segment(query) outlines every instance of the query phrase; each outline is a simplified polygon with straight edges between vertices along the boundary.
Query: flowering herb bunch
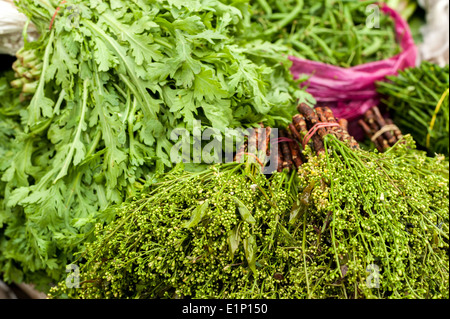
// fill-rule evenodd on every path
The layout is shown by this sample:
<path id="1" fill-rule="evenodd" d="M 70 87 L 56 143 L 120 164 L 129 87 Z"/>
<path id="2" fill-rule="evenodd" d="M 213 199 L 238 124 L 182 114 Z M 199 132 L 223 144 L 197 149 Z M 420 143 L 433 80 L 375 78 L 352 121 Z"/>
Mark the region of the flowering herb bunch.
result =
<path id="1" fill-rule="evenodd" d="M 95 239 L 79 256 L 81 283 L 80 289 L 70 289 L 62 281 L 49 293 L 52 298 L 448 298 L 448 220 L 448 162 L 442 157 L 428 158 L 424 152 L 415 150 L 415 145 L 409 134 L 383 154 L 353 148 L 330 133 L 323 140 L 326 152 L 318 154 L 307 144 L 303 153 L 307 160 L 298 170 L 277 172 L 268 178 L 259 173 L 255 165 L 233 163 L 211 166 L 208 170 L 197 173 L 185 173 L 178 167 L 134 200 L 117 207 L 117 218 L 106 226 L 98 224 L 95 231 Z"/>
<path id="2" fill-rule="evenodd" d="M 308 162 L 299 169 L 299 189 L 308 190 L 307 195 L 301 193 L 291 215 L 302 222 L 305 234 L 308 260 L 305 265 L 303 284 L 308 286 L 308 297 L 345 298 L 448 298 L 449 276 L 448 236 L 449 232 L 448 184 L 448 161 L 443 157 L 428 158 L 425 152 L 417 151 L 410 135 L 405 136 L 393 147 L 384 153 L 349 148 L 346 144 L 330 134 L 325 137 L 324 142 L 327 152 L 317 156 L 307 149 Z"/>
<path id="3" fill-rule="evenodd" d="M 296 255 L 280 253 L 279 249 L 289 251 L 287 241 L 292 238 L 285 226 L 293 196 L 295 173 L 276 173 L 269 179 L 253 164 L 233 163 L 215 165 L 200 173 L 188 173 L 178 166 L 134 200 L 117 207 L 117 218 L 106 226 L 99 224 L 95 228 L 96 241 L 88 244 L 79 259 L 81 280 L 80 289 L 70 289 L 62 282 L 50 291 L 50 298 L 157 298 L 161 297 L 174 298 L 190 297 L 195 298 L 255 298 L 286 297 L 290 280 L 285 268 L 291 259 L 298 265 Z M 293 266 L 291 272 L 297 276 L 298 268 Z"/>

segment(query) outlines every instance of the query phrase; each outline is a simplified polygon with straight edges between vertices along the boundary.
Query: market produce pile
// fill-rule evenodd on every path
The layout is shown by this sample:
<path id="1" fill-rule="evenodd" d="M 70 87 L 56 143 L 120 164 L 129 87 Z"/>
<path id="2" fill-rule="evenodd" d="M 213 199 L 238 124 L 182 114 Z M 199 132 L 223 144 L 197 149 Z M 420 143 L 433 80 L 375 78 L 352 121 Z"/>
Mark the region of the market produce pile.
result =
<path id="1" fill-rule="evenodd" d="M 448 164 L 443 157 L 428 158 L 425 153 L 415 150 L 413 139 L 409 136 L 385 153 L 377 153 L 351 148 L 331 133 L 322 140 L 329 152 L 318 152 L 309 144 L 304 152 L 308 160 L 296 171 L 284 170 L 266 178 L 254 164 L 231 163 L 213 166 L 201 173 L 186 173 L 180 166 L 143 192 L 140 197 L 115 208 L 118 212 L 116 219 L 106 226 L 96 225 L 97 240 L 88 245 L 76 262 L 81 265 L 80 289 L 72 289 L 63 281 L 49 293 L 52 298 L 318 298 L 448 298 L 448 230 Z"/>
<path id="2" fill-rule="evenodd" d="M 376 26 L 374 20 L 368 21 L 373 24 L 373 28 L 367 28 L 368 16 L 367 6 L 374 5 L 376 1 L 364 1 L 290 0 L 285 1 L 267 0 L 253 1 L 253 30 L 247 37 L 264 39 L 291 48 L 290 54 L 297 57 L 344 67 L 349 67 L 392 57 L 400 52 L 400 48 L 395 39 L 394 23 L 390 16 L 378 12 Z"/>
<path id="3" fill-rule="evenodd" d="M 26 41 L 10 71 L 0 75 L 0 277 L 7 282 L 30 282 L 53 298 L 448 298 L 449 167 L 448 156 L 448 69 L 425 64 L 379 82 L 379 90 L 401 133 L 381 141 L 378 150 L 364 148 L 349 134 L 347 121 L 307 93 L 306 76 L 294 81 L 291 71 L 291 55 L 346 68 L 391 57 L 400 52 L 391 17 L 379 15 L 381 28 L 367 28 L 367 7 L 377 2 L 370 1 L 174 0 L 69 0 L 21 0 L 15 5 L 26 14 L 41 35 L 37 41 Z M 173 163 L 174 146 L 183 136 L 174 136 L 174 132 L 185 131 L 190 151 L 210 142 L 196 138 L 210 128 L 223 146 L 230 134 L 236 139 L 232 163 L 208 163 L 211 154 L 189 154 L 187 163 Z M 72 289 L 66 282 L 66 264 L 80 267 L 81 289 Z M 254 128 L 266 133 L 261 149 L 249 147 L 262 136 L 254 130 L 249 137 L 235 136 L 234 128 Z M 269 173 L 265 170 L 266 158 L 275 154 L 276 164 Z M 369 134 L 380 134 L 373 125 Z"/>
<path id="4" fill-rule="evenodd" d="M 29 42 L 18 54 L 18 61 L 15 65 L 17 79 L 11 83 L 18 91 L 17 98 L 26 100 L 20 105 L 20 124 L 14 159 L 2 172 L 5 196 L 1 199 L 2 251 L 11 252 L 0 256 L 0 268 L 6 278 L 21 280 L 22 273 L 38 284 L 47 276 L 51 280 L 60 279 L 75 247 L 84 241 L 101 211 L 112 203 L 118 203 L 135 194 L 150 175 L 170 168 L 171 133 L 177 127 L 192 132 L 195 119 L 201 121 L 201 128 L 212 127 L 221 131 L 228 127 L 254 126 L 263 121 L 273 125 L 276 120 L 290 115 L 297 99 L 307 101 L 314 99 L 299 88 L 289 72 L 289 63 L 284 48 L 259 41 L 237 41 L 236 37 L 242 32 L 241 26 L 249 12 L 244 4 L 229 5 L 221 1 L 191 2 L 158 1 L 153 3 L 139 2 L 124 2 L 72 1 L 71 5 L 79 10 L 77 15 L 65 5 L 49 30 L 56 7 L 43 2 L 21 1 L 18 5 L 31 19 L 43 36 L 36 42 Z M 0 94 L 3 100 L 11 88 L 6 88 Z M 2 108 L 9 108 L 6 101 Z"/>

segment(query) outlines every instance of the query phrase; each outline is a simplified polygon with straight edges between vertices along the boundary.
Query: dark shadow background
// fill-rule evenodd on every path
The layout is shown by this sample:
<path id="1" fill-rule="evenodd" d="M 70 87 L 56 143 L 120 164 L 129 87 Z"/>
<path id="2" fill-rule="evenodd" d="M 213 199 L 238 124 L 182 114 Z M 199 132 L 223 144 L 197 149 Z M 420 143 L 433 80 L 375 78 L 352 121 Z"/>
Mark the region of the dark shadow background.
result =
<path id="1" fill-rule="evenodd" d="M 17 59 L 13 56 L 1 54 L 0 55 L 0 73 L 4 71 L 9 70 L 12 68 L 12 63 Z"/>

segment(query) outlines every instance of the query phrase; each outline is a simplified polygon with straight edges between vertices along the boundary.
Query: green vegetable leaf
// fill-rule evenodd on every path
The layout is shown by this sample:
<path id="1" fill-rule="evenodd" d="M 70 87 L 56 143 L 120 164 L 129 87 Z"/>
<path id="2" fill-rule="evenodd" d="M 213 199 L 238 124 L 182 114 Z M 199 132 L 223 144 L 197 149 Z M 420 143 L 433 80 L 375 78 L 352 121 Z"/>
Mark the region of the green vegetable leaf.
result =
<path id="1" fill-rule="evenodd" d="M 99 71 L 107 71 L 111 68 L 118 64 L 118 59 L 111 52 L 108 48 L 105 43 L 98 38 L 96 38 L 95 41 L 95 49 L 94 54 L 95 60 L 97 63 L 99 67 Z"/>
<path id="2" fill-rule="evenodd" d="M 256 276 L 256 265 L 255 267 L 256 259 L 256 249 L 257 251 L 256 239 L 254 235 L 250 235 L 249 237 L 244 239 L 243 242 L 245 252 L 245 256 L 248 263 L 249 267 L 253 272 Z"/>
<path id="3" fill-rule="evenodd" d="M 250 224 L 254 225 L 256 222 L 255 218 L 252 215 L 248 209 L 241 200 L 233 196 L 232 197 L 234 201 L 238 207 L 239 212 L 244 221 L 245 221 Z"/>
<path id="4" fill-rule="evenodd" d="M 240 241 L 239 228 L 240 227 L 236 226 L 228 232 L 228 242 L 231 255 L 232 257 L 238 248 L 240 243 Z"/>
<path id="5" fill-rule="evenodd" d="M 114 17 L 111 11 L 107 11 L 101 16 L 108 25 L 119 34 L 120 34 L 122 39 L 128 42 L 131 54 L 135 59 L 136 65 L 142 65 L 144 62 L 149 63 L 160 60 L 163 56 L 159 50 L 159 45 L 153 43 L 153 36 L 150 34 L 141 34 L 146 29 L 159 26 L 155 23 L 150 21 L 148 17 L 141 19 L 142 25 L 135 23 L 131 26 L 125 26 L 117 20 Z"/>
<path id="6" fill-rule="evenodd" d="M 195 76 L 194 85 L 194 98 L 200 102 L 203 100 L 209 101 L 213 101 L 220 100 L 224 98 L 228 97 L 228 92 L 222 88 L 220 83 L 218 79 L 213 75 L 213 71 L 210 69 L 206 70 L 203 70 Z"/>
<path id="7" fill-rule="evenodd" d="M 183 225 L 184 228 L 190 228 L 194 227 L 199 224 L 204 216 L 205 213 L 207 208 L 208 208 L 209 202 L 210 201 L 206 200 L 200 205 L 195 208 L 189 221 L 185 222 Z"/>

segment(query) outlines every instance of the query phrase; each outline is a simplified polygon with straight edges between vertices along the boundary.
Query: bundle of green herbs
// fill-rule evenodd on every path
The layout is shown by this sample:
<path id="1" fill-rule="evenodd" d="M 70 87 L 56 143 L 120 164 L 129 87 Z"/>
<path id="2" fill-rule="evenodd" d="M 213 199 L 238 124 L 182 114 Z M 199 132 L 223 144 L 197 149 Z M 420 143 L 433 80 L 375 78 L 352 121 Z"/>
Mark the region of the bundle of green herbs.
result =
<path id="1" fill-rule="evenodd" d="M 394 23 L 391 17 L 382 13 L 376 1 L 361 1 L 355 0 L 347 1 L 313 0 L 288 0 L 284 1 L 270 0 L 254 0 L 252 22 L 254 31 L 248 34 L 249 37 L 267 40 L 280 45 L 285 45 L 291 48 L 290 54 L 297 57 L 344 67 L 349 67 L 393 57 L 401 51 L 396 39 Z"/>
<path id="2" fill-rule="evenodd" d="M 320 296 L 340 298 L 427 298 L 448 298 L 449 284 L 449 239 L 449 198 L 448 161 L 442 156 L 428 158 L 425 152 L 417 151 L 413 140 L 409 134 L 384 153 L 350 149 L 331 134 L 324 140 L 325 148 L 330 149 L 323 158 L 317 157 L 303 166 L 300 172 L 300 187 L 316 186 L 311 193 L 310 202 L 303 217 L 306 235 L 309 240 L 310 268 L 306 268 L 308 295 L 312 297 L 317 290 Z"/>
<path id="3" fill-rule="evenodd" d="M 20 10 L 28 16 L 41 34 L 37 41 L 25 43 L 14 66 L 16 78 L 1 79 L 0 86 L 1 134 L 7 134 L 1 143 L 0 228 L 0 273 L 6 281 L 31 281 L 40 289 L 47 290 L 50 282 L 60 280 L 65 274 L 65 267 L 73 258 L 72 253 L 86 242 L 94 224 L 99 221 L 107 222 L 112 216 L 101 214 L 108 206 L 135 195 L 154 174 L 169 170 L 173 166 L 169 155 L 174 142 L 170 134 L 175 128 L 192 132 L 195 120 L 200 120 L 201 128 L 210 127 L 223 131 L 228 127 L 251 127 L 263 122 L 273 125 L 278 121 L 289 121 L 298 99 L 312 101 L 312 97 L 301 90 L 291 76 L 285 48 L 261 41 L 248 41 L 240 37 L 246 32 L 251 11 L 247 1 L 238 2 L 211 0 L 175 1 L 169 0 L 135 1 L 113 0 L 107 1 L 89 0 L 52 1 L 24 0 L 16 3 Z M 13 102 L 8 96 L 14 91 Z"/>
<path id="4" fill-rule="evenodd" d="M 430 62 L 424 61 L 418 66 L 400 71 L 398 75 L 387 77 L 387 81 L 383 81 L 377 82 L 377 91 L 383 95 L 382 103 L 391 111 L 394 122 L 403 132 L 411 134 L 419 146 L 427 151 L 431 157 L 436 153 L 445 155 L 448 159 L 449 152 L 449 66 L 442 67 Z"/>
<path id="5" fill-rule="evenodd" d="M 319 150 L 313 147 L 319 143 L 306 144 L 303 151 L 306 161 L 295 171 L 276 172 L 267 179 L 256 165 L 235 163 L 215 165 L 200 173 L 187 173 L 180 166 L 146 189 L 137 198 L 115 207 L 118 217 L 106 226 L 98 224 L 95 229 L 96 240 L 88 244 L 75 263 L 79 266 L 80 286 L 76 289 L 62 281 L 50 291 L 50 298 L 337 298 L 448 298 L 449 284 L 449 254 L 448 162 L 441 156 L 430 158 L 424 152 L 416 150 L 414 142 L 409 134 L 383 154 L 360 149 L 330 133 L 319 137 L 325 146 Z"/>
<path id="6" fill-rule="evenodd" d="M 97 240 L 88 244 L 86 250 L 75 263 L 80 266 L 80 289 L 70 289 L 63 281 L 51 291 L 51 297 L 102 298 L 148 298 L 186 296 L 201 298 L 229 298 L 274 297 L 278 295 L 277 283 L 280 279 L 275 274 L 279 271 L 269 258 L 277 244 L 277 236 L 282 218 L 290 207 L 288 192 L 284 185 L 292 182 L 285 173 L 278 173 L 269 180 L 258 172 L 259 167 L 253 164 L 230 163 L 212 166 L 200 173 L 188 173 L 181 167 L 177 167 L 159 182 L 155 183 L 138 198 L 117 207 L 117 218 L 106 226 L 98 225 L 95 231 Z M 259 285 L 263 280 L 264 284 L 262 291 Z"/>

